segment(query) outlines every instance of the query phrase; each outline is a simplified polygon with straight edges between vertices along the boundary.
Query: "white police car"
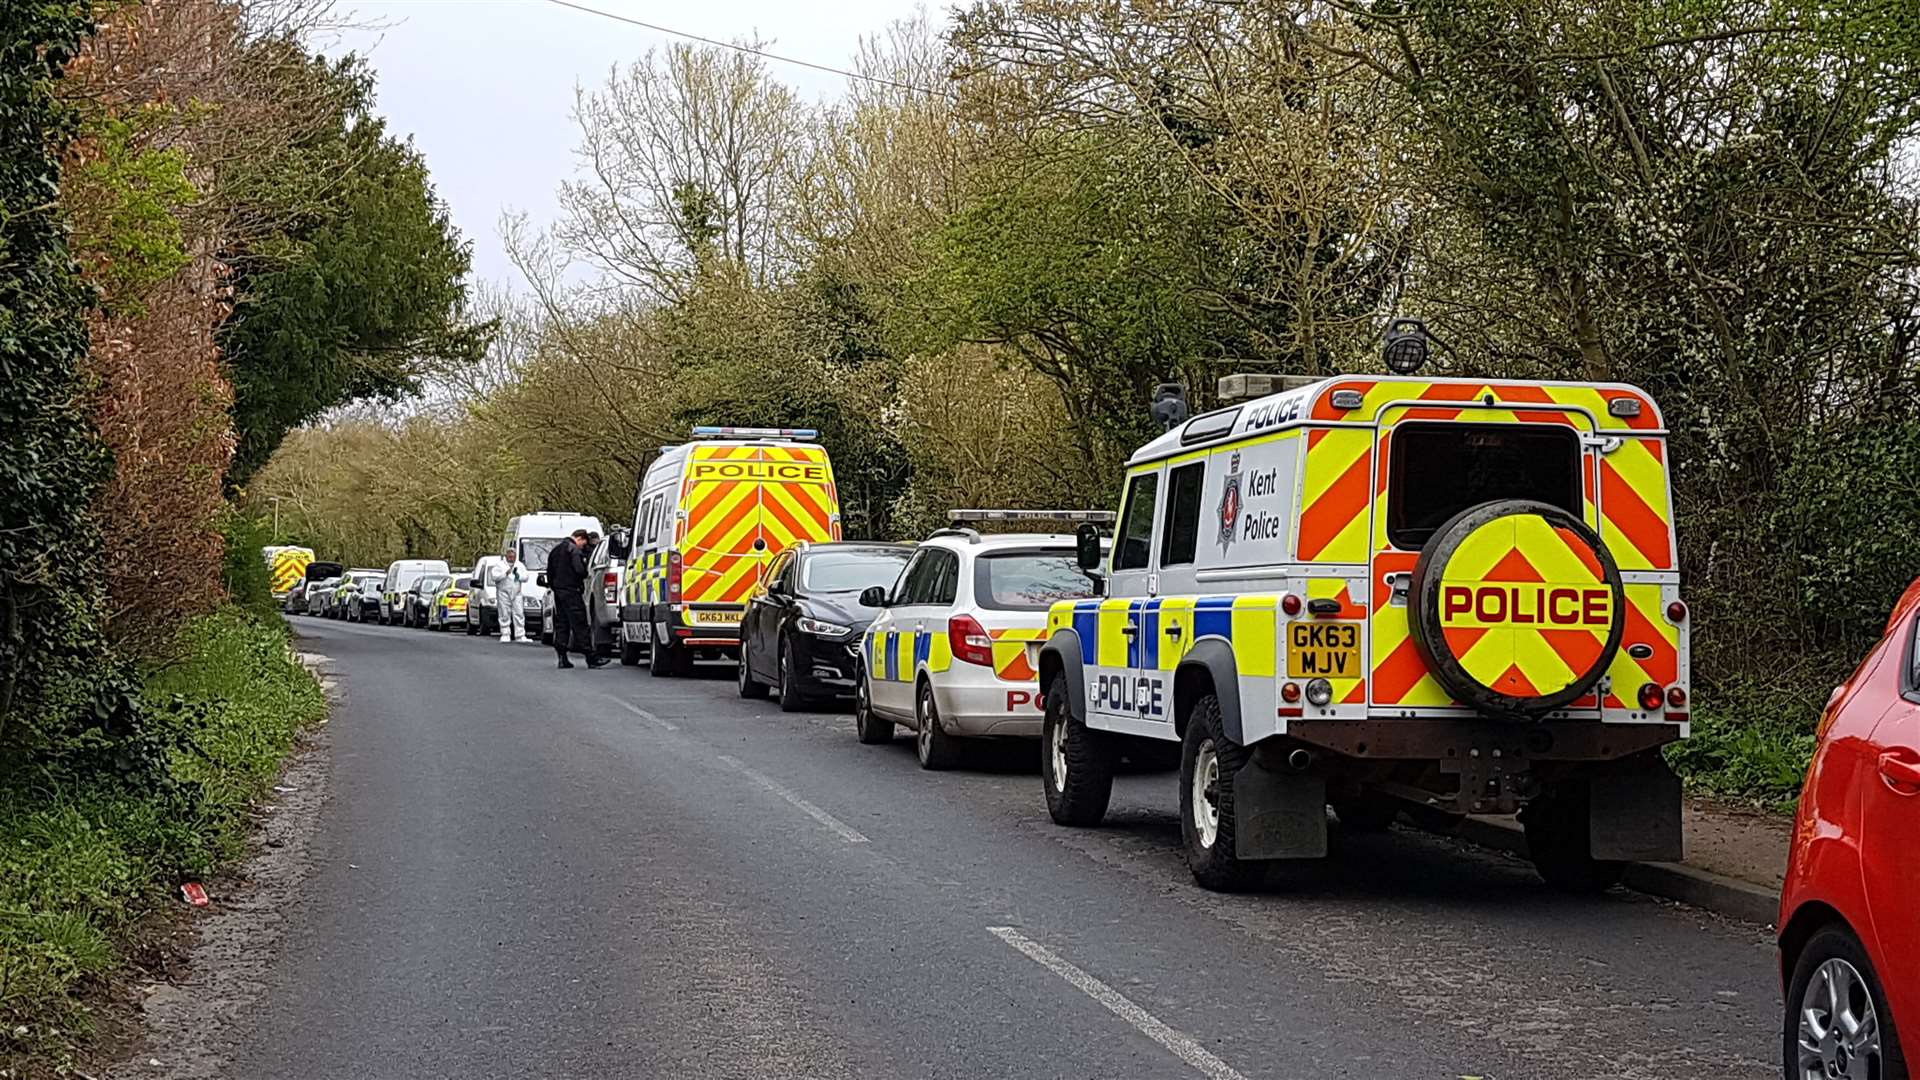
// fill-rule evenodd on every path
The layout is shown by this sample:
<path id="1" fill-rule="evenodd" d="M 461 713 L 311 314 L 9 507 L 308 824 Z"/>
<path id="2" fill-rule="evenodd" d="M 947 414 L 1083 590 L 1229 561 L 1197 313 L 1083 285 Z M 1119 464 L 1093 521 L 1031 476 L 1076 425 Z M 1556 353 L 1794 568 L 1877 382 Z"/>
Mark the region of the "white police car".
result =
<path id="1" fill-rule="evenodd" d="M 855 707 L 858 736 L 862 743 L 889 742 L 898 723 L 916 731 L 916 752 L 923 769 L 944 769 L 956 763 L 965 739 L 979 737 L 1038 737 L 1042 720 L 1029 644 L 1045 637 L 1048 609 L 1057 601 L 1093 596 L 1093 583 L 1076 562 L 1074 536 L 1061 534 L 982 534 L 971 525 L 1010 521 L 1111 522 L 1110 512 L 1083 511 L 953 510 L 951 527 L 937 530 L 922 543 L 891 589 L 871 588 L 861 602 L 881 609 L 863 639 Z"/>

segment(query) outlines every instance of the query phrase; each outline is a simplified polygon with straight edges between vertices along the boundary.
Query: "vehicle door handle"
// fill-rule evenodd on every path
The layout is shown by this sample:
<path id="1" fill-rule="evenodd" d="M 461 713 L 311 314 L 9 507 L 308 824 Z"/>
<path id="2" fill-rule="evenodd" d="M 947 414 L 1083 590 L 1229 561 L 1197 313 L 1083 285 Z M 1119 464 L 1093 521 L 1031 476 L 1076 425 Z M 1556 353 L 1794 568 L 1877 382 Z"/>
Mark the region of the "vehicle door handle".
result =
<path id="1" fill-rule="evenodd" d="M 1129 623 L 1121 628 L 1121 632 L 1124 636 L 1131 637 L 1135 636 L 1138 631 L 1138 624 L 1134 623 Z"/>
<path id="2" fill-rule="evenodd" d="M 1889 783 L 1916 789 L 1911 791 L 1902 791 L 1901 794 L 1920 794 L 1920 762 L 1909 761 L 1897 752 L 1889 751 L 1881 754 L 1878 759 L 1880 773 Z"/>
<path id="3" fill-rule="evenodd" d="M 1180 637 L 1182 633 L 1182 628 L 1178 625 L 1170 625 L 1165 628 L 1164 633 L 1169 636 L 1174 637 Z"/>

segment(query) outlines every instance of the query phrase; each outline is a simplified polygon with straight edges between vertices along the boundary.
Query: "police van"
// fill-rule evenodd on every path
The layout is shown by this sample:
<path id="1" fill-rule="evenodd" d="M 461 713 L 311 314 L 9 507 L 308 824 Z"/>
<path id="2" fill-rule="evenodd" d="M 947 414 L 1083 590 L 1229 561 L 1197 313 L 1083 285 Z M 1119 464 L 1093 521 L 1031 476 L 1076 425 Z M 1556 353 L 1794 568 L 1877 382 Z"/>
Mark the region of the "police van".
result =
<path id="1" fill-rule="evenodd" d="M 262 552 L 269 569 L 270 581 L 270 592 L 273 599 L 284 601 L 296 586 L 304 582 L 306 569 L 316 558 L 314 551 L 308 547 L 293 545 L 264 546 Z"/>
<path id="2" fill-rule="evenodd" d="M 666 447 L 644 473 L 636 499 L 620 613 L 620 645 L 623 663 L 636 663 L 643 649 L 655 676 L 688 674 L 696 657 L 738 656 L 740 623 L 748 599 L 770 558 L 796 542 L 840 540 L 840 513 L 830 459 L 815 430 L 704 426 L 693 428 L 693 442 Z"/>
<path id="3" fill-rule="evenodd" d="M 1105 579 L 1103 597 L 1054 605 L 1035 661 L 1044 707 L 1042 766 L 1049 812 L 1059 824 L 1094 825 L 1105 815 L 1115 759 L 1133 739 L 1182 742 L 1181 817 L 1188 864 L 1203 887 L 1250 886 L 1272 861 L 1324 855 L 1329 804 L 1346 829 L 1383 829 L 1403 810 L 1422 823 L 1444 826 L 1462 815 L 1520 813 L 1534 864 L 1551 885 L 1580 892 L 1616 882 L 1624 860 L 1677 860 L 1681 854 L 1679 785 L 1658 750 L 1688 733 L 1688 611 L 1679 594 L 1666 435 L 1655 401 L 1632 386 L 1385 376 L 1330 378 L 1185 420 L 1131 456 L 1111 555 L 1101 556 L 1098 534 L 1082 527 L 1079 562 Z"/>

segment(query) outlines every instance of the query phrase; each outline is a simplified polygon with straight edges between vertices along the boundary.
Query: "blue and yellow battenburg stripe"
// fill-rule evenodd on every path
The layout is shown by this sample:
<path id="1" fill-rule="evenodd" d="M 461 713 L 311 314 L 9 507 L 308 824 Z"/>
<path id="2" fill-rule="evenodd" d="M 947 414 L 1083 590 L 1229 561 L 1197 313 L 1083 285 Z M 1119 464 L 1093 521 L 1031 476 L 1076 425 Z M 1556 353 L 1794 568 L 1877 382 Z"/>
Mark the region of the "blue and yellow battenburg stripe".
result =
<path id="1" fill-rule="evenodd" d="M 880 681 L 909 682 L 923 669 L 935 675 L 952 669 L 954 660 L 950 641 L 945 630 L 926 632 L 869 629 L 863 641 L 863 658 L 867 668 Z M 1028 642 L 1043 640 L 1048 632 L 1044 627 L 994 629 L 987 631 L 993 640 L 994 671 L 998 678 L 1015 682 L 1029 682 L 1036 678 L 1027 655 Z"/>
<path id="2" fill-rule="evenodd" d="M 626 602 L 632 604 L 647 604 L 665 602 L 667 595 L 666 583 L 668 558 L 665 549 L 651 553 L 637 554 L 629 560 L 625 582 Z"/>
<path id="3" fill-rule="evenodd" d="M 1262 595 L 1142 598 L 1111 598 L 1059 602 L 1050 611 L 1046 637 L 1066 629 L 1074 631 L 1079 641 L 1082 662 L 1090 666 L 1172 671 L 1199 639 L 1214 638 L 1225 640 L 1232 646 L 1240 675 L 1272 678 L 1278 670 L 1279 596 Z M 1138 627 L 1133 635 L 1124 633 L 1130 623 Z"/>

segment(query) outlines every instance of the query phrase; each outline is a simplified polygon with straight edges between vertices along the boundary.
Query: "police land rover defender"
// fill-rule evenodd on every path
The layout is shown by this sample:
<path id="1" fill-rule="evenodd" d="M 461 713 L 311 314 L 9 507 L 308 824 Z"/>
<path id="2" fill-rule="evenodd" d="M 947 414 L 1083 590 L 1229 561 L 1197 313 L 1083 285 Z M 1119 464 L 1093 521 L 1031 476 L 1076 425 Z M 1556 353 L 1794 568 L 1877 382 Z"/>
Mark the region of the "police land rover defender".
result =
<path id="1" fill-rule="evenodd" d="M 1101 556 L 1098 532 L 1082 528 L 1080 565 L 1104 580 L 1104 596 L 1055 604 L 1034 662 L 1043 698 L 1043 774 L 1049 813 L 1061 825 L 1094 825 L 1105 815 L 1115 763 L 1138 739 L 1181 742 L 1181 818 L 1187 861 L 1201 885 L 1224 890 L 1252 885 L 1270 860 L 1321 857 L 1327 850 L 1327 805 L 1348 830 L 1384 829 L 1403 810 L 1429 826 L 1519 810 L 1533 861 L 1549 884 L 1581 892 L 1617 882 L 1624 861 L 1680 858 L 1680 790 L 1659 749 L 1688 733 L 1688 607 L 1680 600 L 1663 419 L 1648 395 L 1627 385 L 1432 379 L 1398 375 L 1334 377 L 1185 420 L 1132 455 L 1111 555 Z"/>

